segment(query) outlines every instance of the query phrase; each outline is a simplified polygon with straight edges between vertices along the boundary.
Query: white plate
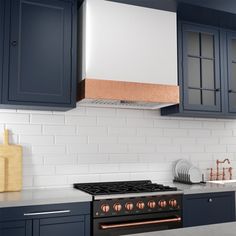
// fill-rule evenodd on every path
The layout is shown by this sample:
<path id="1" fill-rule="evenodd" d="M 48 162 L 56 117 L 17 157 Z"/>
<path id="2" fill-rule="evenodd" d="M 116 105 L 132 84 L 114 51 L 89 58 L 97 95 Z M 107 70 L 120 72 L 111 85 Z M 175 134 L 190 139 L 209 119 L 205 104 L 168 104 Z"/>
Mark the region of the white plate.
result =
<path id="1" fill-rule="evenodd" d="M 188 173 L 190 177 L 190 181 L 193 183 L 197 183 L 201 182 L 201 172 L 199 168 L 194 166 L 193 166 L 189 168 Z"/>
<path id="2" fill-rule="evenodd" d="M 178 160 L 175 166 L 175 175 L 179 177 L 180 177 L 181 174 L 185 174 L 183 173 L 185 169 L 189 169 L 191 165 L 187 160 L 181 159 L 179 160 Z"/>

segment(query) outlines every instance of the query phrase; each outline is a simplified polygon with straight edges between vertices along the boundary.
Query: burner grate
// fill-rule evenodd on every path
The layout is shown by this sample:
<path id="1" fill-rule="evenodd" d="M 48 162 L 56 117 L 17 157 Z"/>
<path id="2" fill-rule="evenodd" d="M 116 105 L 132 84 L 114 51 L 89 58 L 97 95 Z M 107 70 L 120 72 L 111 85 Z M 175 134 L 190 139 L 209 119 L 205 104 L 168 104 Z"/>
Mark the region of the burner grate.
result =
<path id="1" fill-rule="evenodd" d="M 112 182 L 92 183 L 88 183 L 80 184 L 78 183 L 74 184 L 74 188 L 78 189 L 90 194 L 94 195 L 102 195 L 121 194 L 134 193 L 155 192 L 171 191 L 175 191 L 178 189 L 177 188 L 166 186 L 159 184 L 153 183 L 149 180 L 145 180 L 143 181 L 136 181 L 116 182 Z"/>

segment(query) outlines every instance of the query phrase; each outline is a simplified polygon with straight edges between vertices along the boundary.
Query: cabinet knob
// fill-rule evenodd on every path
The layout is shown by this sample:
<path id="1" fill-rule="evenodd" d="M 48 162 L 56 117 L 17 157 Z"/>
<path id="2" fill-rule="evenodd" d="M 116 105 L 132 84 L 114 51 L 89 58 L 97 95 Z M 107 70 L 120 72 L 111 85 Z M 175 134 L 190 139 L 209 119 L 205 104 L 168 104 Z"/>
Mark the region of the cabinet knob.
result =
<path id="1" fill-rule="evenodd" d="M 11 42 L 11 45 L 15 47 L 16 45 L 17 47 L 17 40 L 16 42 L 15 40 Z"/>
<path id="2" fill-rule="evenodd" d="M 214 199 L 210 198 L 208 200 L 209 203 L 213 202 L 213 200 Z"/>

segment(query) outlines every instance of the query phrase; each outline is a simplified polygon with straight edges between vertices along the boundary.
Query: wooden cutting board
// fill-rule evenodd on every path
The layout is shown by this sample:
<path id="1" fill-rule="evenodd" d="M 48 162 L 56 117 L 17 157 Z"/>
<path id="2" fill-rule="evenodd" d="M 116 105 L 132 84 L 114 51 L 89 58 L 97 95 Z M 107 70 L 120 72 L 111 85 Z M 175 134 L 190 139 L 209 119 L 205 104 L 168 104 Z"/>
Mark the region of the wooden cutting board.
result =
<path id="1" fill-rule="evenodd" d="M 1 161 L 3 157 L 4 161 L 1 162 L 0 169 L 2 165 L 5 166 L 5 176 L 4 180 L 5 182 L 5 186 L 4 191 L 20 191 L 22 188 L 22 146 L 9 144 L 9 135 L 8 130 L 4 130 L 4 136 L 3 143 L 0 147 L 0 153 Z M 2 178 L 1 176 L 0 183 L 2 182 Z M 4 162 L 3 164 L 1 163 Z"/>

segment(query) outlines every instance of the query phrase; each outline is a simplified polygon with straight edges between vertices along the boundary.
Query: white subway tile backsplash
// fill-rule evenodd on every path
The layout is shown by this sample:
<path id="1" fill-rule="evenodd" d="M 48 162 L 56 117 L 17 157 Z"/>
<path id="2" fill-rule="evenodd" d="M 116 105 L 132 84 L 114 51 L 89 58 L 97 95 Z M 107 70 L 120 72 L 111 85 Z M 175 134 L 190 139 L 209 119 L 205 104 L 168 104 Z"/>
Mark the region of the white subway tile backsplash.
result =
<path id="1" fill-rule="evenodd" d="M 80 144 L 82 145 L 74 144 L 68 144 L 67 147 L 67 152 L 71 154 L 72 153 L 76 154 L 77 152 L 77 154 L 86 153 L 97 153 L 98 151 L 98 145 L 96 144 Z"/>
<path id="2" fill-rule="evenodd" d="M 88 173 L 89 169 L 89 166 L 87 165 L 65 165 L 61 166 L 56 166 L 56 174 L 71 175 L 75 175 L 84 174 Z"/>
<path id="3" fill-rule="evenodd" d="M 38 135 L 42 133 L 42 126 L 40 125 L 32 125 L 16 124 L 6 124 L 6 128 L 10 130 L 12 132 L 10 133 L 21 135 L 21 134 L 24 135 Z M 1 125 L 0 127 L 1 129 Z"/>
<path id="4" fill-rule="evenodd" d="M 20 135 L 19 141 L 22 145 L 26 144 L 37 145 L 52 145 L 54 142 L 54 138 L 53 136 L 39 135 L 41 136 L 35 135 Z"/>
<path id="5" fill-rule="evenodd" d="M 75 182 L 85 182 L 127 180 L 146 179 L 166 183 L 172 181 L 172 166 L 174 161 L 184 158 L 188 159 L 201 168 L 204 174 L 209 174 L 206 168 L 215 167 L 216 159 L 230 158 L 234 169 L 236 168 L 236 120 L 164 117 L 160 116 L 160 111 L 84 107 L 84 106 L 65 112 L 16 110 L 0 110 L 0 133 L 7 127 L 10 131 L 10 139 L 12 143 L 20 143 L 23 147 L 23 168 L 24 172 L 23 183 L 23 188 L 68 186 Z"/>
<path id="6" fill-rule="evenodd" d="M 30 123 L 33 124 L 64 124 L 65 122 L 65 117 L 62 115 L 54 115 L 38 114 L 31 114 Z"/>
<path id="7" fill-rule="evenodd" d="M 75 124 L 79 126 L 96 126 L 97 120 L 97 118 L 95 117 L 78 116 L 73 115 L 75 116 L 66 116 L 65 119 L 65 123 L 68 124 Z"/>
<path id="8" fill-rule="evenodd" d="M 47 165 L 76 165 L 78 163 L 78 159 L 76 154 L 72 155 L 64 154 L 65 155 L 57 154 L 47 154 L 43 156 L 44 164 Z"/>
<path id="9" fill-rule="evenodd" d="M 25 114 L 9 113 L 1 113 L 0 118 L 0 123 L 15 124 L 28 124 L 30 120 L 30 116 L 29 114 Z"/>
<path id="10" fill-rule="evenodd" d="M 128 149 L 127 145 L 123 144 L 100 144 L 99 147 L 99 152 L 102 153 L 127 153 Z"/>
<path id="11" fill-rule="evenodd" d="M 118 117 L 98 117 L 97 122 L 99 127 L 100 126 L 106 126 L 111 127 L 109 126 L 116 127 L 124 127 L 126 124 L 126 119 L 121 117 L 117 118 Z"/>
<path id="12" fill-rule="evenodd" d="M 52 146 L 48 145 L 33 145 L 32 148 L 32 153 L 35 154 L 61 154 L 65 153 L 65 146 L 63 145 L 50 145 Z"/>
<path id="13" fill-rule="evenodd" d="M 43 128 L 43 133 L 46 135 L 75 135 L 76 133 L 76 126 L 72 125 L 61 126 L 57 125 L 44 125 Z"/>
<path id="14" fill-rule="evenodd" d="M 61 136 L 57 135 L 55 137 L 55 143 L 58 144 L 84 144 L 88 143 L 88 137 L 86 136 L 81 136 L 69 135 L 65 135 Z"/>

